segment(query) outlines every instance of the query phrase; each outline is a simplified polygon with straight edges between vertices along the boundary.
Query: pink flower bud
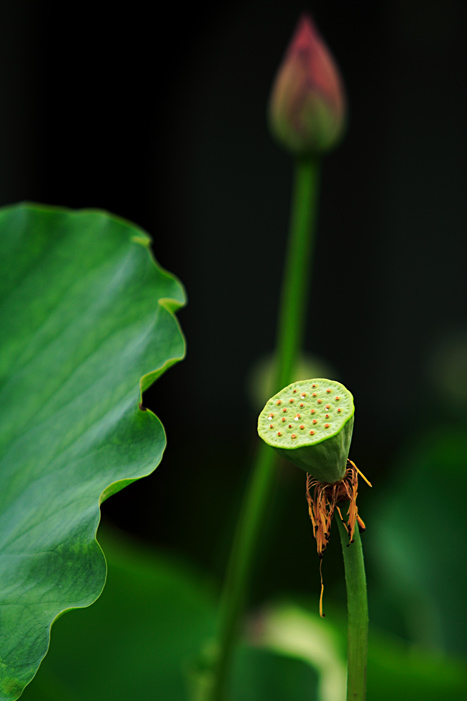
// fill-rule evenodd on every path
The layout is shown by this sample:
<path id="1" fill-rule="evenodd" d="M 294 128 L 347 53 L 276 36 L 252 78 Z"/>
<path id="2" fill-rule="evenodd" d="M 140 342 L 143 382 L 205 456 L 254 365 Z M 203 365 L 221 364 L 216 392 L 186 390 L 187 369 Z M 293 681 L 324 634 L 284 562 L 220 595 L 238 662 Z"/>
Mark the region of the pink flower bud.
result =
<path id="1" fill-rule="evenodd" d="M 269 107 L 269 122 L 272 133 L 279 143 L 296 156 L 309 156 L 323 153 L 334 147 L 338 142 L 344 130 L 346 113 L 346 103 L 341 78 L 333 58 L 309 16 L 304 14 L 300 18 L 294 35 L 280 67 L 273 86 Z"/>

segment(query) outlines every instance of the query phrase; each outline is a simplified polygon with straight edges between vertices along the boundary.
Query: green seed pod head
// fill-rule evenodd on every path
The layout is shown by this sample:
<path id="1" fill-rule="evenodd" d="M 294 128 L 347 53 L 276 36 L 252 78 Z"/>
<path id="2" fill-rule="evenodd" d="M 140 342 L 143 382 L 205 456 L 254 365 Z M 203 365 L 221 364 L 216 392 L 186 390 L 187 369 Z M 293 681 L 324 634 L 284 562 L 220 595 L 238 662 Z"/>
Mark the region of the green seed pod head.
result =
<path id="1" fill-rule="evenodd" d="M 291 384 L 269 399 L 259 417 L 258 424 L 258 435 L 282 456 L 322 482 L 335 483 L 344 477 L 352 436 L 355 409 L 352 394 L 339 382 L 322 378 L 316 378 Z"/>

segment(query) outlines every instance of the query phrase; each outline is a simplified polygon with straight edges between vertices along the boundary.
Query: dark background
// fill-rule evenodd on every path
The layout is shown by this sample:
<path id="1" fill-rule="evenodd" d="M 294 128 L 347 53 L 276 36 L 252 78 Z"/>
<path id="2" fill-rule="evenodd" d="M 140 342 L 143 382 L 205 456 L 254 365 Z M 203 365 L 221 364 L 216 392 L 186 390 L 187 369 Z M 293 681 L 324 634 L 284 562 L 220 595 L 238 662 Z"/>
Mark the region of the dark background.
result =
<path id="1" fill-rule="evenodd" d="M 158 262 L 183 280 L 190 304 L 178 314 L 189 346 L 186 360 L 169 371 L 144 398 L 164 422 L 168 436 L 167 454 L 155 474 L 112 498 L 103 508 L 104 519 L 149 542 L 182 553 L 221 578 L 255 443 L 256 407 L 249 401 L 248 378 L 254 362 L 273 350 L 276 312 L 287 229 L 293 163 L 268 136 L 265 114 L 271 83 L 301 10 L 310 10 L 342 69 L 350 106 L 348 134 L 340 147 L 324 159 L 316 251 L 307 334 L 307 350 L 325 359 L 356 397 L 357 414 L 351 455 L 381 494 L 390 485 L 392 461 L 407 439 L 441 414 L 456 423 L 465 421 L 467 386 L 466 256 L 467 212 L 466 4 L 461 0 L 380 2 L 322 1 L 306 3 L 251 0 L 214 6 L 186 2 L 157 6 L 130 2 L 123 11 L 82 3 L 55 3 L 2 0 L 0 11 L 0 204 L 29 200 L 70 207 L 102 207 L 137 223 L 151 233 Z M 311 592 L 317 584 L 317 563 L 305 506 L 303 475 L 285 466 L 279 476 L 281 487 L 266 524 L 255 597 L 286 587 Z M 362 516 L 369 501 L 367 488 L 360 488 Z M 329 557 L 328 576 L 332 582 L 333 563 Z"/>

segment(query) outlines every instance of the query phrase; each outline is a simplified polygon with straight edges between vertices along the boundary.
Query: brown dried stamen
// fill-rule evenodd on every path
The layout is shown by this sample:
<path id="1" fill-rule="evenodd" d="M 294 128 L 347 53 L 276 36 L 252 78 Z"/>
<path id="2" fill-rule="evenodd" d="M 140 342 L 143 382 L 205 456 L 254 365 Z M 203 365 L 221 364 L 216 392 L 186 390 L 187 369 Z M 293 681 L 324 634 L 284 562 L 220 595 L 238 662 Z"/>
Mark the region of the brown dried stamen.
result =
<path id="1" fill-rule="evenodd" d="M 352 461 L 348 460 L 345 474 L 343 479 L 333 484 L 321 482 L 308 474 L 307 479 L 306 493 L 310 516 L 317 544 L 318 555 L 322 557 L 329 541 L 332 518 L 338 503 L 345 501 L 350 501 L 347 513 L 348 518 L 346 522 L 342 519 L 349 534 L 349 541 L 352 542 L 357 521 L 361 529 L 365 525 L 358 515 L 358 508 L 356 503 L 358 491 L 358 475 L 362 476 L 369 485 L 372 486 Z"/>
<path id="2" fill-rule="evenodd" d="M 367 483 L 371 487 L 370 483 L 352 461 L 348 460 L 345 474 L 343 479 L 333 484 L 321 482 L 307 473 L 306 494 L 310 518 L 312 523 L 314 536 L 317 542 L 318 557 L 322 558 L 330 537 L 331 522 L 336 508 L 341 519 L 349 534 L 349 545 L 353 542 L 355 529 L 357 522 L 361 532 L 365 530 L 365 525 L 358 513 L 357 501 L 358 489 L 358 476 L 360 475 Z M 346 523 L 337 504 L 345 501 L 349 501 Z M 320 564 L 321 587 L 320 604 L 320 615 L 324 617 L 322 606 L 323 592 L 324 588 Z"/>

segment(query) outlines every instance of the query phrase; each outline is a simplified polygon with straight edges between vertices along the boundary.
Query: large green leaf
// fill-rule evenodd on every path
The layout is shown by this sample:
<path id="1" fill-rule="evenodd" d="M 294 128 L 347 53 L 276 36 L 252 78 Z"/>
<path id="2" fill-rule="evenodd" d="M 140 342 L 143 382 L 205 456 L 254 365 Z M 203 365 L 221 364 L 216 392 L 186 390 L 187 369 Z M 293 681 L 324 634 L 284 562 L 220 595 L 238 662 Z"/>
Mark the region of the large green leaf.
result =
<path id="1" fill-rule="evenodd" d="M 34 675 L 48 648 L 51 624 L 64 610 L 90 605 L 101 593 L 106 577 L 105 558 L 95 538 L 103 500 L 133 481 L 152 472 L 161 459 L 165 444 L 164 429 L 155 415 L 138 407 L 142 391 L 184 354 L 184 341 L 173 312 L 185 302 L 181 284 L 155 264 L 149 253 L 150 238 L 137 227 L 100 211 L 73 211 L 25 205 L 0 210 L 0 692 L 0 699 L 16 699 Z"/>

